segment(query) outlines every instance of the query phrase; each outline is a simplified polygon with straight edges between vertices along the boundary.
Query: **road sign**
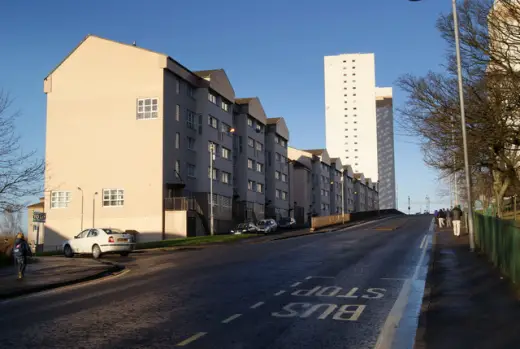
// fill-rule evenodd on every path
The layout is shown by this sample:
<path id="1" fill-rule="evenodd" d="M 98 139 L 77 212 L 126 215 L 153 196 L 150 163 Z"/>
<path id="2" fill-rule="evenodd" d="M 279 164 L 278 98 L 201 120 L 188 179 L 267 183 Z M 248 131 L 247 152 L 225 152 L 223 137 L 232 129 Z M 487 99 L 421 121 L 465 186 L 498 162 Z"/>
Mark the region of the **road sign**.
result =
<path id="1" fill-rule="evenodd" d="M 46 221 L 46 213 L 42 212 L 33 212 L 33 222 L 40 223 L 45 223 Z"/>

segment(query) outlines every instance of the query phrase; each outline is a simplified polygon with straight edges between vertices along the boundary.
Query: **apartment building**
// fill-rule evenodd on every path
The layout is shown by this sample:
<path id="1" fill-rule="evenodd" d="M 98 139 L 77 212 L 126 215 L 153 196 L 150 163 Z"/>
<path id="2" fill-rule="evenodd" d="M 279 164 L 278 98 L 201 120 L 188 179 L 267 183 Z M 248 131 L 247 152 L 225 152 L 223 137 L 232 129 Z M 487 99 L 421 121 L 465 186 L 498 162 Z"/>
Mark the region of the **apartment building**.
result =
<path id="1" fill-rule="evenodd" d="M 355 206 L 354 183 L 354 173 L 352 167 L 348 165 L 343 166 L 344 184 L 345 212 L 350 213 L 355 211 Z"/>
<path id="2" fill-rule="evenodd" d="M 259 99 L 255 98 L 241 98 L 235 100 L 235 106 L 233 110 L 234 140 L 234 176 L 235 180 L 234 185 L 234 216 L 239 218 L 240 221 L 258 220 L 264 218 L 265 212 L 266 195 L 265 166 L 265 134 L 267 118 Z"/>
<path id="3" fill-rule="evenodd" d="M 289 139 L 289 131 L 284 119 L 280 117 L 278 118 L 268 118 L 265 136 L 266 162 L 266 171 L 265 175 L 266 185 L 266 216 L 272 218 L 278 219 L 289 216 L 289 211 L 292 206 L 291 203 L 292 197 L 290 194 L 290 183 L 289 164 L 287 158 L 287 150 Z"/>
<path id="4" fill-rule="evenodd" d="M 227 230 L 232 219 L 233 175 L 233 139 L 232 135 L 234 91 L 223 69 L 193 72 L 169 56 L 142 48 L 89 35 L 44 79 L 44 91 L 47 96 L 47 116 L 45 194 L 45 211 L 47 215 L 45 239 L 46 250 L 62 244 L 62 240 L 71 238 L 83 229 L 94 226 L 107 226 L 139 231 L 139 240 L 144 241 L 205 233 L 208 223 L 210 177 L 213 181 L 215 231 Z M 189 214 L 175 212 L 176 207 L 186 205 L 179 197 L 188 197 L 194 200 Z M 210 145 L 216 152 L 210 174 Z"/>
<path id="5" fill-rule="evenodd" d="M 313 204 L 312 203 L 313 191 L 312 178 L 312 158 L 301 156 L 296 160 L 289 155 L 289 175 L 290 181 L 289 196 L 292 201 L 292 216 L 296 221 L 297 224 L 308 224 L 312 215 Z"/>
<path id="6" fill-rule="evenodd" d="M 324 61 L 325 99 L 326 147 L 332 157 L 338 157 L 345 163 L 351 164 L 356 173 L 362 173 L 378 181 L 378 159 L 376 109 L 375 96 L 375 54 L 341 54 L 333 56 L 325 56 Z"/>
<path id="7" fill-rule="evenodd" d="M 394 142 L 393 117 L 393 105 L 392 88 L 376 88 L 376 104 L 377 126 L 378 157 L 379 189 L 379 202 L 382 209 L 391 209 L 396 208 L 396 188 Z"/>
<path id="8" fill-rule="evenodd" d="M 366 180 L 363 173 L 354 173 L 354 212 L 360 212 L 367 211 L 367 191 Z"/>
<path id="9" fill-rule="evenodd" d="M 330 180 L 330 214 L 338 214 L 343 212 L 343 201 L 346 197 L 344 194 L 344 182 L 343 166 L 339 158 L 330 158 L 330 172 L 329 176 Z"/>

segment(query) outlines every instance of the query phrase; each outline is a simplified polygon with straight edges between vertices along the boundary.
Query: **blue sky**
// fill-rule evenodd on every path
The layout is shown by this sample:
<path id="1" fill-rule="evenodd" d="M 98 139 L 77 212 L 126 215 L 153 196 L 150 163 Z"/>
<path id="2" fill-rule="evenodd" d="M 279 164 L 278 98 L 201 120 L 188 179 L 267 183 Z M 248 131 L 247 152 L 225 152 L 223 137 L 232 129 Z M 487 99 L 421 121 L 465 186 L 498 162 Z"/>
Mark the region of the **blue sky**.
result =
<path id="1" fill-rule="evenodd" d="M 450 1 L 428 0 L 416 3 L 405 0 L 272 0 L 254 1 L 232 0 L 213 1 L 121 0 L 102 0 L 3 1 L 0 12 L 0 86 L 15 98 L 14 106 L 22 112 L 19 127 L 25 149 L 38 149 L 39 155 L 44 156 L 45 136 L 45 95 L 43 91 L 43 77 L 89 33 L 129 43 L 135 40 L 139 46 L 166 53 L 193 70 L 225 68 L 238 97 L 259 96 L 268 115 L 285 117 L 291 133 L 291 145 L 298 148 L 319 148 L 325 145 L 324 117 L 323 56 L 342 53 L 374 52 L 376 56 L 376 77 L 378 86 L 392 86 L 401 74 L 423 74 L 429 69 L 439 69 L 445 55 L 445 45 L 434 28 L 437 15 L 450 11 Z M 449 203 L 449 198 L 438 198 L 440 185 L 434 172 L 424 166 L 419 148 L 412 140 L 399 136 L 400 131 L 396 124 L 396 170 L 399 193 L 399 208 L 406 211 L 408 194 L 412 199 L 412 211 L 418 211 L 427 194 L 435 202 Z M 394 102 L 396 109 L 405 102 L 405 95 L 394 87 Z"/>

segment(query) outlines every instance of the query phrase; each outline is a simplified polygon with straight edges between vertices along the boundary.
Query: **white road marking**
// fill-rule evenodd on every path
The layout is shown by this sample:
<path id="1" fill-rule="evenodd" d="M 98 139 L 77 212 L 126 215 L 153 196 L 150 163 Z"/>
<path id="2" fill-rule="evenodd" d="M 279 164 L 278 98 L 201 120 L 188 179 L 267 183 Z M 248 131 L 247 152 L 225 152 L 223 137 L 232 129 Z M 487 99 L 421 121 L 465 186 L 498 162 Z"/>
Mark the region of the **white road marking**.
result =
<path id="1" fill-rule="evenodd" d="M 259 302 L 250 307 L 251 309 L 255 309 L 263 305 L 265 303 L 263 302 Z"/>
<path id="2" fill-rule="evenodd" d="M 279 296 L 285 293 L 287 291 L 284 290 L 282 290 L 280 291 L 276 293 L 275 292 L 275 296 Z"/>
<path id="3" fill-rule="evenodd" d="M 405 281 L 396 301 L 389 314 L 386 320 L 382 330 L 375 345 L 374 349 L 391 349 L 394 337 L 398 326 L 405 310 L 411 289 L 413 281 L 417 279 L 419 272 L 424 260 L 427 250 L 426 245 L 422 250 L 420 258 L 416 266 L 413 276 Z M 433 226 L 433 219 L 428 231 L 432 232 L 434 225 Z"/>
<path id="4" fill-rule="evenodd" d="M 295 283 L 290 286 L 292 287 L 296 287 L 302 284 L 300 283 L 302 282 L 295 282 Z"/>
<path id="5" fill-rule="evenodd" d="M 423 238 L 419 248 L 422 249 L 423 249 L 426 244 L 427 239 L 427 235 L 426 234 Z"/>
<path id="6" fill-rule="evenodd" d="M 408 279 L 404 278 L 381 278 L 381 280 L 399 281 L 404 281 Z"/>
<path id="7" fill-rule="evenodd" d="M 177 344 L 177 346 L 185 346 L 193 342 L 206 335 L 208 333 L 206 332 L 199 332 L 191 337 Z"/>
<path id="8" fill-rule="evenodd" d="M 221 322 L 223 323 L 229 323 L 234 320 L 242 316 L 242 314 L 236 314 L 234 315 L 233 315 L 226 319 Z"/>
<path id="9" fill-rule="evenodd" d="M 335 279 L 335 277 L 327 276 L 309 276 L 305 278 L 305 280 L 316 279 Z"/>

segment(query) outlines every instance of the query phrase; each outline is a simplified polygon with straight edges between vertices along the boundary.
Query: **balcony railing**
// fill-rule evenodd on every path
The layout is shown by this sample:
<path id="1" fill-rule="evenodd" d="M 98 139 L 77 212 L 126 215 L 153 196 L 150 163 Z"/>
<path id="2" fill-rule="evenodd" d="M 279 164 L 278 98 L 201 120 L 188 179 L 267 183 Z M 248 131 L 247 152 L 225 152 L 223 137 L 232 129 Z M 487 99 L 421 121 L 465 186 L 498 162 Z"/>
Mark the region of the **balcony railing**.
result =
<path id="1" fill-rule="evenodd" d="M 165 210 L 184 211 L 195 211 L 201 214 L 204 213 L 195 198 L 179 197 L 173 197 L 169 198 L 164 198 Z"/>

